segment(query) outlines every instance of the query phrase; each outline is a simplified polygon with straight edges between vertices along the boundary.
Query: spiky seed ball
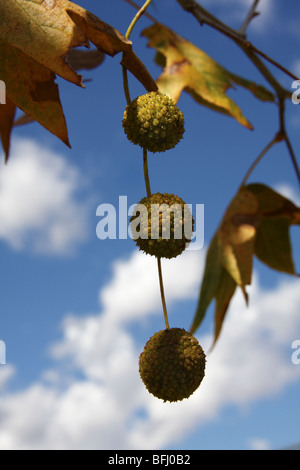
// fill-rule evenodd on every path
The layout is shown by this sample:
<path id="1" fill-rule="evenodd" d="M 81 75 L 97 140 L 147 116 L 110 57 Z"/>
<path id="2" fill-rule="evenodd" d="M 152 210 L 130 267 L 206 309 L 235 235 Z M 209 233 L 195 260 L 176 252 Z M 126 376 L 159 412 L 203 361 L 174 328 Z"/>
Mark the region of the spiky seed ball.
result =
<path id="1" fill-rule="evenodd" d="M 194 221 L 190 210 L 187 204 L 179 197 L 173 194 L 162 193 L 157 193 L 142 199 L 135 207 L 130 222 L 132 236 L 140 250 L 146 253 L 157 257 L 168 258 L 174 258 L 183 252 L 191 240 L 194 228 Z"/>
<path id="2" fill-rule="evenodd" d="M 184 118 L 183 114 L 175 104 L 171 98 L 158 92 L 150 92 L 133 100 L 126 108 L 123 117 L 123 127 L 128 139 L 135 144 L 140 146 L 154 153 L 159 152 L 163 152 L 176 146 L 181 139 L 185 130 L 184 127 Z"/>
<path id="3" fill-rule="evenodd" d="M 139 369 L 140 375 L 148 391 L 156 397 L 166 401 L 174 402 L 182 400 L 189 397 L 199 386 L 203 379 L 205 374 L 206 358 L 205 353 L 195 337 L 183 329 L 177 328 L 162 330 L 154 334 L 146 344 L 144 350 L 141 354 L 139 360 Z"/>

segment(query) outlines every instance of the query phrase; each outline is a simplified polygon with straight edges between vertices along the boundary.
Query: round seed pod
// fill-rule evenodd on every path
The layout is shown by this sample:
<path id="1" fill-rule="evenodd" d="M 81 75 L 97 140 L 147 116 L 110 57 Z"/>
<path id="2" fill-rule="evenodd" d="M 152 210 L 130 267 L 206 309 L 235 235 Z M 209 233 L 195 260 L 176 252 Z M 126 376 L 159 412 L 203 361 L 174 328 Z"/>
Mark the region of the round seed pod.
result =
<path id="1" fill-rule="evenodd" d="M 194 221 L 190 210 L 187 204 L 179 197 L 173 194 L 162 193 L 157 193 L 142 199 L 135 207 L 130 222 L 132 236 L 140 250 L 146 253 L 157 257 L 166 258 L 174 258 L 183 252 L 190 242 L 193 234 L 194 226 Z"/>
<path id="2" fill-rule="evenodd" d="M 182 138 L 184 133 L 184 118 L 183 114 L 175 104 L 171 98 L 158 92 L 150 92 L 133 100 L 126 108 L 123 117 L 123 127 L 128 139 L 135 144 L 140 146 L 154 153 L 161 152 L 174 148 Z"/>
<path id="3" fill-rule="evenodd" d="M 202 348 L 195 337 L 183 329 L 177 328 L 162 330 L 154 334 L 146 344 L 144 350 L 141 354 L 139 360 L 139 369 L 140 375 L 148 391 L 156 397 L 165 401 L 176 402 L 189 397 L 199 386 L 205 375 L 206 357 Z"/>

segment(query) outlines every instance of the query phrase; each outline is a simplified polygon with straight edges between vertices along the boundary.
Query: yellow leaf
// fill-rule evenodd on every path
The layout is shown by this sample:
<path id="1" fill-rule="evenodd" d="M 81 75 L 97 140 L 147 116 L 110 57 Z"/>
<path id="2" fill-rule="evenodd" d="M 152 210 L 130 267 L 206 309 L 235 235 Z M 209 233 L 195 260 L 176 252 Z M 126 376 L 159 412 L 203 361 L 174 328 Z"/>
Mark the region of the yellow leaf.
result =
<path id="1" fill-rule="evenodd" d="M 236 119 L 239 123 L 252 130 L 252 126 L 244 116 L 240 108 L 236 104 L 226 93 L 229 88 L 232 87 L 234 82 L 249 89 L 255 96 L 260 97 L 265 100 L 273 100 L 273 95 L 262 87 L 257 86 L 252 82 L 245 80 L 230 73 L 203 51 L 190 42 L 163 25 L 157 23 L 152 26 L 144 30 L 142 34 L 149 39 L 148 46 L 155 48 L 158 53 L 156 57 L 157 63 L 164 67 L 162 75 L 158 78 L 157 83 L 160 91 L 168 95 L 173 98 L 176 103 L 179 99 L 181 94 L 184 90 L 191 94 L 197 102 L 219 112 L 229 115 Z"/>
<path id="2" fill-rule="evenodd" d="M 237 284 L 241 287 L 247 301 L 245 286 L 251 284 L 252 264 L 255 244 L 256 228 L 258 221 L 258 202 L 256 196 L 243 187 L 237 194 L 231 202 L 225 214 L 219 230 L 219 242 L 221 253 L 221 263 Z"/>
<path id="3" fill-rule="evenodd" d="M 70 3 L 66 0 L 0 0 L 0 38 L 11 46 L 20 50 L 27 56 L 64 78 L 78 85 L 82 85 L 82 79 L 70 66 L 65 60 L 65 56 L 72 47 L 88 46 L 88 41 L 85 35 L 74 23 L 66 11 Z"/>

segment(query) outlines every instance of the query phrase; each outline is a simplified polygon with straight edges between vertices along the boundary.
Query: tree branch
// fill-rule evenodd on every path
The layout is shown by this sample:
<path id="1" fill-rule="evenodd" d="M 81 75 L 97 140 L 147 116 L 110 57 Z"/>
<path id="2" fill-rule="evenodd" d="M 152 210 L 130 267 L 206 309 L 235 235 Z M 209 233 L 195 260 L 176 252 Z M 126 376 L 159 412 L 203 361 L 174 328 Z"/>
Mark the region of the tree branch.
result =
<path id="1" fill-rule="evenodd" d="M 243 24 L 239 30 L 238 29 L 239 34 L 243 35 L 245 38 L 246 34 L 246 31 L 251 21 L 261 13 L 256 10 L 256 8 L 260 0 L 254 0 L 254 2 L 250 9 L 248 14 Z"/>
<path id="2" fill-rule="evenodd" d="M 211 27 L 212 27 L 231 39 L 235 41 L 239 46 L 244 48 L 244 50 L 252 51 L 261 56 L 282 71 L 295 80 L 299 80 L 296 76 L 280 64 L 275 61 L 254 46 L 246 39 L 244 35 L 228 26 L 206 10 L 199 4 L 194 0 L 176 0 L 182 7 L 186 11 L 191 12 L 198 21 L 202 26 L 206 24 Z M 280 87 L 282 86 L 277 82 Z"/>
<path id="3" fill-rule="evenodd" d="M 280 132 L 283 137 L 283 140 L 285 140 L 290 157 L 298 180 L 299 185 L 300 187 L 300 171 L 294 151 L 290 140 L 286 130 L 285 115 L 285 101 L 283 98 L 279 103 L 280 128 Z"/>
<path id="4" fill-rule="evenodd" d="M 234 41 L 244 52 L 272 87 L 277 95 L 278 100 L 280 128 L 273 140 L 268 145 L 257 158 L 247 173 L 242 183 L 243 185 L 253 170 L 270 148 L 276 143 L 280 141 L 285 140 L 299 184 L 300 186 L 300 171 L 291 142 L 286 131 L 285 120 L 285 100 L 291 97 L 291 92 L 282 87 L 259 56 L 259 55 L 295 80 L 299 79 L 282 66 L 252 45 L 245 37 L 245 32 L 247 27 L 256 14 L 256 7 L 259 0 L 255 0 L 241 29 L 236 31 L 220 21 L 206 10 L 194 0 L 177 0 L 183 9 L 191 13 L 198 20 L 201 25 L 206 24 L 214 28 Z"/>

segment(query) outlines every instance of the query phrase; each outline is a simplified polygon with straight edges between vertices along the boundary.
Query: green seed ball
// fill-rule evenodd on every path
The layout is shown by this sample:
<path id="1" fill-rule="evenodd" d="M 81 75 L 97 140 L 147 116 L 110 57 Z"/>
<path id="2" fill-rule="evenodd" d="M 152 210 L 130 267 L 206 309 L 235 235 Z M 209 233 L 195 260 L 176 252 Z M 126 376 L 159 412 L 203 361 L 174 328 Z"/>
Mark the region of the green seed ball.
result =
<path id="1" fill-rule="evenodd" d="M 144 350 L 141 354 L 139 360 L 139 370 L 141 378 L 145 385 L 148 391 L 156 397 L 165 401 L 174 402 L 183 400 L 193 394 L 200 385 L 205 375 L 206 357 L 202 348 L 195 337 L 183 329 L 177 328 L 162 330 L 154 334 L 146 344 Z"/>
<path id="2" fill-rule="evenodd" d="M 184 133 L 184 118 L 183 114 L 175 104 L 171 98 L 158 92 L 150 92 L 133 100 L 126 108 L 123 117 L 123 127 L 128 139 L 135 144 L 140 146 L 154 153 L 161 152 L 174 148 L 182 138 Z"/>
<path id="3" fill-rule="evenodd" d="M 135 207 L 130 222 L 132 236 L 140 250 L 150 255 L 162 258 L 173 258 L 181 254 L 189 244 L 193 235 L 194 225 L 194 221 L 190 210 L 187 204 L 179 197 L 172 194 L 162 193 L 157 193 L 142 199 Z"/>

